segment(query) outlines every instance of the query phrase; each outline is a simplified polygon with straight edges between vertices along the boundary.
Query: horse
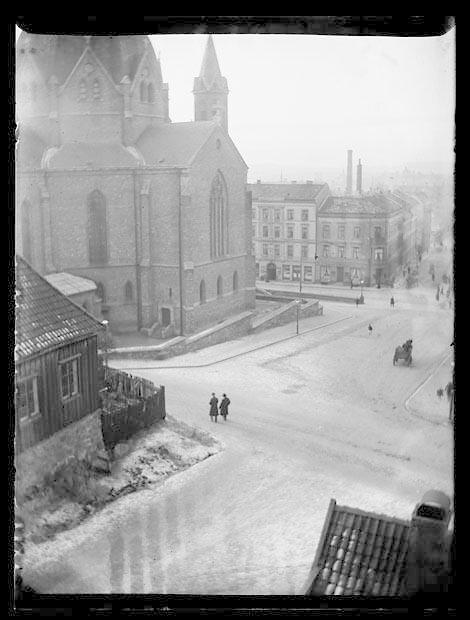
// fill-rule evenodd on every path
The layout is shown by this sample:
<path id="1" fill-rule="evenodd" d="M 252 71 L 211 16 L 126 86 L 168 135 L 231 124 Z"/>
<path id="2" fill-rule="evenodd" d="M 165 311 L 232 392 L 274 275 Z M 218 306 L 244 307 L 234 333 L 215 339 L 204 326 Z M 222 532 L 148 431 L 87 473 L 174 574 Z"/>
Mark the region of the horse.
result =
<path id="1" fill-rule="evenodd" d="M 396 347 L 393 359 L 393 365 L 395 365 L 399 359 L 405 360 L 406 366 L 410 366 L 412 362 L 412 346 L 410 345 L 406 348 L 402 346 Z"/>

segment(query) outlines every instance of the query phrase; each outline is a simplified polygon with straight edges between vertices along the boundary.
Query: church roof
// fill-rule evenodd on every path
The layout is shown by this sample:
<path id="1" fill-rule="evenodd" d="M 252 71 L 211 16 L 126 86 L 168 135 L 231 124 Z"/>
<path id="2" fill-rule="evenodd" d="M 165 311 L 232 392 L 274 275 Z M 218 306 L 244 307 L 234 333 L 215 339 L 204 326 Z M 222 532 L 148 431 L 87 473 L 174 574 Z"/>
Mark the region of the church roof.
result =
<path id="1" fill-rule="evenodd" d="M 252 199 L 262 201 L 279 201 L 283 202 L 298 201 L 312 202 L 325 186 L 325 184 L 301 184 L 295 183 L 289 184 L 257 183 L 247 184 L 247 189 L 252 192 Z"/>
<path id="2" fill-rule="evenodd" d="M 42 162 L 44 167 L 49 169 L 98 168 L 123 167 L 135 167 L 144 163 L 138 152 L 131 148 L 126 148 L 120 143 L 101 143 L 79 142 L 68 142 L 57 148 L 53 147 L 46 153 Z"/>
<path id="3" fill-rule="evenodd" d="M 161 124 L 157 126 L 151 127 L 144 131 L 137 141 L 136 146 L 143 155 L 147 165 L 178 166 L 184 167 L 190 165 L 195 156 L 219 125 L 213 121 L 197 121 L 193 122 L 173 123 Z"/>
<path id="4" fill-rule="evenodd" d="M 16 360 L 20 361 L 32 355 L 50 350 L 81 338 L 85 338 L 98 333 L 103 327 L 101 323 L 65 296 L 30 266 L 21 256 L 16 256 L 16 315 L 15 330 L 16 334 L 15 353 Z"/>
<path id="5" fill-rule="evenodd" d="M 34 34 L 22 32 L 17 43 L 18 70 L 21 69 L 22 58 L 29 54 L 33 55 L 40 72 L 46 82 L 54 75 L 60 84 L 64 83 L 85 49 L 88 37 L 73 35 L 56 35 Z M 149 48 L 154 55 L 152 46 L 147 36 L 141 35 L 121 36 L 111 36 L 97 35 L 89 37 L 89 46 L 106 68 L 115 83 L 119 83 L 126 74 L 132 82 L 144 53 Z M 155 63 L 159 63 L 155 57 Z"/>
<path id="6" fill-rule="evenodd" d="M 325 216 L 338 214 L 363 215 L 381 215 L 385 216 L 401 208 L 401 205 L 396 201 L 392 195 L 378 194 L 354 196 L 329 196 L 326 200 L 319 211 L 319 216 Z"/>

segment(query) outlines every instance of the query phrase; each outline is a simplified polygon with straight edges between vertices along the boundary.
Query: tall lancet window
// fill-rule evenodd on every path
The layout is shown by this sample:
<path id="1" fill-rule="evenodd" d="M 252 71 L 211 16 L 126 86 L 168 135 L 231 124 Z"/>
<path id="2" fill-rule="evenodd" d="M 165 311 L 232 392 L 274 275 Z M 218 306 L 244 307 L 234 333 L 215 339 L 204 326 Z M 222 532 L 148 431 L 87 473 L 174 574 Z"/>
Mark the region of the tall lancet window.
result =
<path id="1" fill-rule="evenodd" d="M 32 247 L 31 224 L 31 205 L 28 200 L 24 200 L 21 205 L 21 233 L 22 251 L 22 255 L 27 262 L 32 263 Z"/>
<path id="2" fill-rule="evenodd" d="M 99 265 L 106 264 L 108 259 L 107 252 L 107 233 L 106 210 L 106 202 L 102 192 L 95 190 L 89 194 L 87 201 L 88 211 L 89 252 L 89 260 L 91 265 Z"/>
<path id="3" fill-rule="evenodd" d="M 217 258 L 228 254 L 228 224 L 227 201 L 227 192 L 225 180 L 221 172 L 219 170 L 212 183 L 210 198 L 210 232 L 211 258 Z"/>

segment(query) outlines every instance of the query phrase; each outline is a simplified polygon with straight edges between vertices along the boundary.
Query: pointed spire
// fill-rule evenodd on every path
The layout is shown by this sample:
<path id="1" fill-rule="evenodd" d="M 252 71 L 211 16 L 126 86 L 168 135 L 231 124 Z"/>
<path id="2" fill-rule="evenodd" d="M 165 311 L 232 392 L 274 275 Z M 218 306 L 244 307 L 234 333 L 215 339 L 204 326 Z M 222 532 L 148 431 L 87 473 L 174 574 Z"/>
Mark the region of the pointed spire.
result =
<path id="1" fill-rule="evenodd" d="M 220 70 L 213 40 L 212 35 L 209 35 L 206 45 L 199 77 L 203 80 L 207 88 L 210 88 L 216 78 L 222 77 Z"/>

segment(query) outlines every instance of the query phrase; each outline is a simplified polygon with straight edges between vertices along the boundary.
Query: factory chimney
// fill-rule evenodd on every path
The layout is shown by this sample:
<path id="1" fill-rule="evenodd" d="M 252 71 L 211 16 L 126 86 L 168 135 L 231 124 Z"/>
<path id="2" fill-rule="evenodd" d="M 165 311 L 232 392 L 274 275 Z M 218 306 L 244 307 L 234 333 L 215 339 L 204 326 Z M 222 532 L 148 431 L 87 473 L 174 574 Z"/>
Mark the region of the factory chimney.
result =
<path id="1" fill-rule="evenodd" d="M 352 150 L 348 150 L 347 153 L 347 177 L 346 194 L 351 196 L 352 192 Z"/>
<path id="2" fill-rule="evenodd" d="M 361 159 L 359 159 L 359 162 L 357 166 L 357 171 L 356 190 L 359 195 L 360 194 L 362 193 L 362 168 Z"/>

